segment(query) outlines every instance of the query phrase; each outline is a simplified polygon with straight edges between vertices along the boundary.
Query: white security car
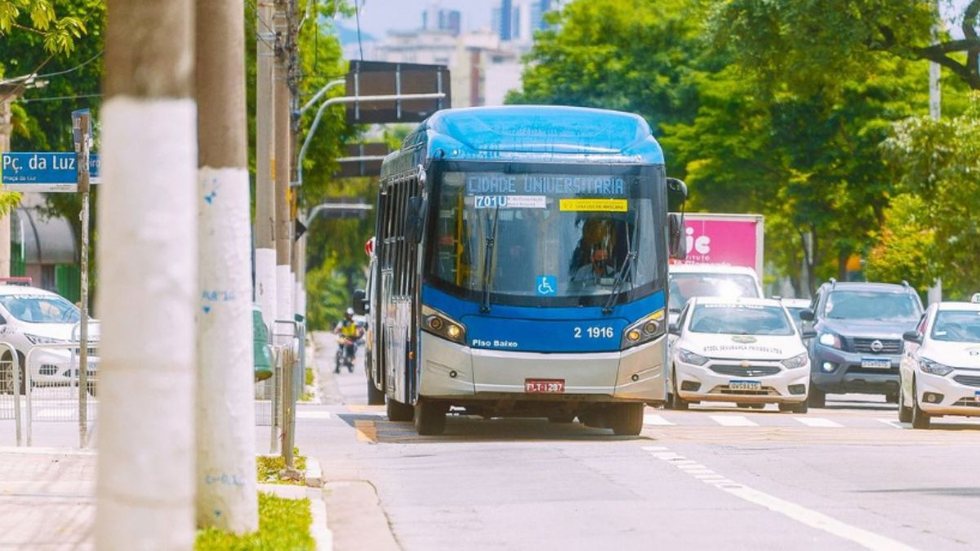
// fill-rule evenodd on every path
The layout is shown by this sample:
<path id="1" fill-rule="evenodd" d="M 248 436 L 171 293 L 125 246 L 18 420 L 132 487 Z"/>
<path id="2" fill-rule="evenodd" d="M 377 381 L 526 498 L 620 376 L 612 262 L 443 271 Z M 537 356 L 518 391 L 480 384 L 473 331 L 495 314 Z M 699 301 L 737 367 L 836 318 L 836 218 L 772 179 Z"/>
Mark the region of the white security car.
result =
<path id="1" fill-rule="evenodd" d="M 10 343 L 16 350 L 21 367 L 20 380 L 21 393 L 25 387 L 24 364 L 32 348 L 39 347 L 37 351 L 30 355 L 30 375 L 33 386 L 68 386 L 78 374 L 78 350 L 67 348 L 45 348 L 44 345 L 61 344 L 78 341 L 80 311 L 76 306 L 58 294 L 38 288 L 8 284 L 0 286 L 0 342 Z M 0 347 L 0 393 L 10 393 L 13 388 L 13 377 L 9 350 Z M 96 350 L 92 344 L 89 351 L 88 372 L 90 394 L 95 394 L 95 381 L 98 359 L 95 355 Z M 98 325 L 90 320 L 90 344 L 98 341 Z"/>
<path id="2" fill-rule="evenodd" d="M 704 401 L 736 402 L 739 406 L 762 407 L 768 403 L 777 403 L 781 411 L 806 413 L 810 370 L 809 358 L 798 331 L 786 310 L 777 299 L 697 297 L 688 301 L 676 324 L 671 324 L 671 331 L 678 337 L 672 349 L 670 360 L 671 368 L 669 405 L 676 409 L 687 409 L 689 403 Z"/>
<path id="3" fill-rule="evenodd" d="M 911 422 L 914 428 L 929 428 L 931 418 L 945 415 L 980 416 L 980 303 L 944 302 L 929 306 L 915 330 L 904 334 L 905 345 L 900 365 L 899 421 Z"/>

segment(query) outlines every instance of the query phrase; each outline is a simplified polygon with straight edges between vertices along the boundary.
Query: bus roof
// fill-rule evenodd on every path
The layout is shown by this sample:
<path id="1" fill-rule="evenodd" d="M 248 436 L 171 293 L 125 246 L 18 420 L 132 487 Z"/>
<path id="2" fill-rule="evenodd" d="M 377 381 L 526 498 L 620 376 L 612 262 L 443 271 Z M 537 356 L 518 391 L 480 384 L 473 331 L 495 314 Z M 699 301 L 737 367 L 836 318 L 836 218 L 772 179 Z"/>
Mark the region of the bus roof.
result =
<path id="1" fill-rule="evenodd" d="M 617 111 L 578 107 L 521 105 L 512 106 L 464 108 L 438 111 L 421 124 L 405 141 L 406 148 L 423 143 L 426 158 L 453 160 L 492 160 L 553 162 L 572 161 L 641 164 L 664 164 L 662 148 L 652 135 L 649 125 L 638 115 Z"/>

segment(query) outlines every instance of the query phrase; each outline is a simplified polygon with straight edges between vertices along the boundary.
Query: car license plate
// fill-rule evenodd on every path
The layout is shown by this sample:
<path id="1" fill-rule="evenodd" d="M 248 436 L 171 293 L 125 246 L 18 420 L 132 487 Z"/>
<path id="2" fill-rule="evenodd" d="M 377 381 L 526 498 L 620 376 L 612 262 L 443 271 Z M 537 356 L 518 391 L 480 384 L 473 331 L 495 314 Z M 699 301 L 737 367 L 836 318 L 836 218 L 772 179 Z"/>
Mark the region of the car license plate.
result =
<path id="1" fill-rule="evenodd" d="M 749 391 L 757 391 L 762 389 L 761 381 L 739 380 L 731 380 L 728 387 L 732 390 Z"/>
<path id="2" fill-rule="evenodd" d="M 891 367 L 891 363 L 890 359 L 886 358 L 865 358 L 861 360 L 861 367 L 864 368 L 888 369 Z"/>
<path id="3" fill-rule="evenodd" d="M 565 389 L 565 381 L 558 379 L 525 379 L 525 393 L 563 393 Z"/>

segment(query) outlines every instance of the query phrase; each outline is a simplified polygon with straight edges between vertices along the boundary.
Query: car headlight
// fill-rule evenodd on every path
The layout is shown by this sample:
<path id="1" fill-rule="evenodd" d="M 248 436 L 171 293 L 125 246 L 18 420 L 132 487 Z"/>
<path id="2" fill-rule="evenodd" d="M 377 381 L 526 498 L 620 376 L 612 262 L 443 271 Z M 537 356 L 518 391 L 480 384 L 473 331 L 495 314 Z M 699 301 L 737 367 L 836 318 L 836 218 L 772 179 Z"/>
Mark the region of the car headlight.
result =
<path id="1" fill-rule="evenodd" d="M 422 311 L 422 326 L 425 331 L 448 340 L 462 344 L 465 344 L 465 326 L 460 323 L 453 320 L 444 314 L 423 304 Z"/>
<path id="2" fill-rule="evenodd" d="M 832 347 L 837 349 L 841 349 L 841 341 L 839 336 L 835 334 L 827 332 L 828 333 L 821 333 L 818 338 L 818 342 L 823 345 Z"/>
<path id="3" fill-rule="evenodd" d="M 709 361 L 709 358 L 682 348 L 679 348 L 678 353 L 678 358 L 685 363 L 699 366 L 703 365 Z"/>
<path id="4" fill-rule="evenodd" d="M 801 354 L 781 361 L 782 365 L 789 369 L 794 369 L 803 367 L 807 365 L 808 361 L 808 353 L 801 353 Z"/>
<path id="5" fill-rule="evenodd" d="M 23 334 L 32 344 L 36 345 L 55 344 L 59 344 L 69 342 L 66 340 L 60 339 L 30 334 Z"/>
<path id="6" fill-rule="evenodd" d="M 942 364 L 926 358 L 920 358 L 919 366 L 923 372 L 939 376 L 945 376 L 954 371 L 953 367 Z"/>
<path id="7" fill-rule="evenodd" d="M 624 330 L 621 345 L 623 349 L 650 341 L 662 335 L 666 326 L 664 318 L 664 310 L 662 308 L 630 325 Z"/>

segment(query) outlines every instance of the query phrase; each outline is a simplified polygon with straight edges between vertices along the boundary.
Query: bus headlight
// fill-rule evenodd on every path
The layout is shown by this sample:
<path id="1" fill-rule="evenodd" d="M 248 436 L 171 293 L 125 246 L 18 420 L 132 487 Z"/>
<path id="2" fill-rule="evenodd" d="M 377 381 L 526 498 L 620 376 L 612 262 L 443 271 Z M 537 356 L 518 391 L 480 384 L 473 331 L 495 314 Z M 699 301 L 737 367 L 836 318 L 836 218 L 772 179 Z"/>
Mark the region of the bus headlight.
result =
<path id="1" fill-rule="evenodd" d="M 445 339 L 462 344 L 465 344 L 465 326 L 453 320 L 444 314 L 423 304 L 422 311 L 422 328 L 427 332 Z"/>
<path id="2" fill-rule="evenodd" d="M 621 345 L 623 349 L 638 345 L 652 340 L 663 335 L 665 326 L 664 315 L 664 309 L 660 309 L 632 324 L 624 330 Z"/>

